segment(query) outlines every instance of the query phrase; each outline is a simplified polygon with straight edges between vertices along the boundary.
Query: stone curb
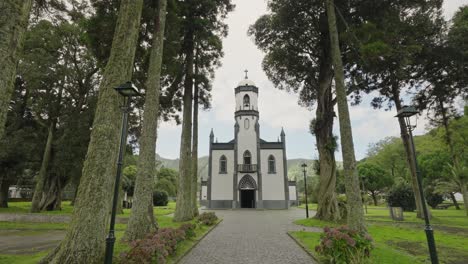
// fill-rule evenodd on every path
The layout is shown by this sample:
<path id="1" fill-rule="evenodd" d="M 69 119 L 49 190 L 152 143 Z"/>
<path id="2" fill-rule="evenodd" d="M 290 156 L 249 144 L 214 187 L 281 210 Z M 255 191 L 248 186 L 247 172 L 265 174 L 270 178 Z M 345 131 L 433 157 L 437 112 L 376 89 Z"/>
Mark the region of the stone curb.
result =
<path id="1" fill-rule="evenodd" d="M 0 221 L 11 222 L 17 222 L 40 223 L 68 223 L 72 220 L 70 215 L 48 215 L 44 214 L 24 213 L 20 214 L 16 213 L 13 214 L 9 213 L 0 213 Z M 128 222 L 128 217 L 116 217 L 116 223 L 122 224 Z"/>
<path id="2" fill-rule="evenodd" d="M 289 232 L 287 232 L 287 234 L 292 240 L 296 242 L 296 244 L 300 246 L 316 263 L 321 263 L 311 251 L 301 242 L 297 239 Z"/>
<path id="3" fill-rule="evenodd" d="M 206 233 L 201 237 L 182 255 L 178 258 L 172 261 L 171 263 L 176 264 L 180 262 L 185 256 L 189 254 L 192 250 L 196 246 L 213 230 L 224 220 L 222 219 L 220 219 L 220 221 L 214 225 L 209 229 L 208 229 Z"/>

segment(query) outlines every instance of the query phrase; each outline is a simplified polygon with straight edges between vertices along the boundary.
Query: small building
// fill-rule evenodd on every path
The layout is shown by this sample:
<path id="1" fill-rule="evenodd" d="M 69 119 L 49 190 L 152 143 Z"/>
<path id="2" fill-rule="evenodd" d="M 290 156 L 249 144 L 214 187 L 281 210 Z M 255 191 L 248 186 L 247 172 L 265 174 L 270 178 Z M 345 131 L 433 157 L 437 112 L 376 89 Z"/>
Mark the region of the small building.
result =
<path id="1" fill-rule="evenodd" d="M 228 142 L 217 142 L 212 129 L 210 136 L 208 177 L 202 181 L 200 200 L 202 205 L 212 209 L 235 208 L 282 209 L 287 209 L 291 205 L 297 203 L 296 182 L 288 180 L 286 153 L 286 136 L 282 128 L 279 141 L 269 142 L 260 138 L 260 132 L 258 102 L 259 90 L 252 81 L 246 78 L 242 80 L 235 89 L 235 96 L 236 106 L 234 114 L 235 121 L 234 130 L 234 139 Z"/>

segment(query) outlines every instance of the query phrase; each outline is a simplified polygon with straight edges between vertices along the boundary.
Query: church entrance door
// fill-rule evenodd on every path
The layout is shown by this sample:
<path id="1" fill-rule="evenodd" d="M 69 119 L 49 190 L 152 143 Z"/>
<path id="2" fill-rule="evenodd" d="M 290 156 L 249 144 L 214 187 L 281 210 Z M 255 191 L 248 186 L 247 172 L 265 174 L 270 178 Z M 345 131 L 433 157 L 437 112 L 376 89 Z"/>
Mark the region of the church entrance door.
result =
<path id="1" fill-rule="evenodd" d="M 241 190 L 240 192 L 241 204 L 241 208 L 255 208 L 255 190 Z"/>

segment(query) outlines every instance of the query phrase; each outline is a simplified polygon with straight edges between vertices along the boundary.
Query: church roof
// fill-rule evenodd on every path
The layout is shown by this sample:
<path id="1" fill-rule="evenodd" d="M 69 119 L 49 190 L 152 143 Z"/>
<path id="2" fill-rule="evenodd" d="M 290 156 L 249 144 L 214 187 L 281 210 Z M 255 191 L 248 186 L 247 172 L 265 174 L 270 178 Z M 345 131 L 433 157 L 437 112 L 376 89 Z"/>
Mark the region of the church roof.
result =
<path id="1" fill-rule="evenodd" d="M 245 79 L 241 80 L 238 84 L 238 86 L 255 86 L 255 83 L 252 81 L 248 79 Z"/>

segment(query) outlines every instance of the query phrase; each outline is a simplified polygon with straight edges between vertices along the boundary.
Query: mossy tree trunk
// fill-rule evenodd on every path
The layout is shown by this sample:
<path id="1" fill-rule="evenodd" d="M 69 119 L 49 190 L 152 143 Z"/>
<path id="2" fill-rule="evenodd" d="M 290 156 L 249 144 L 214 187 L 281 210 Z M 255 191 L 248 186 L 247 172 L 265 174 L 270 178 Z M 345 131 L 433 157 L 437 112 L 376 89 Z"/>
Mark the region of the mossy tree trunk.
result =
<path id="1" fill-rule="evenodd" d="M 352 132 L 345 85 L 344 72 L 339 43 L 338 30 L 337 30 L 334 0 L 327 0 L 326 5 L 330 37 L 331 53 L 335 76 L 335 80 L 336 98 L 338 106 L 341 144 L 345 177 L 346 190 L 348 214 L 347 215 L 347 224 L 352 229 L 361 232 L 366 232 L 362 202 L 360 192 L 358 172 L 356 166 L 355 156 Z"/>
<path id="2" fill-rule="evenodd" d="M 90 264 L 103 262 L 106 233 L 110 214 L 116 171 L 116 164 L 118 153 L 121 128 L 121 106 L 123 101 L 122 97 L 113 89 L 124 82 L 131 80 L 135 53 L 140 24 L 143 0 L 121 0 L 120 8 L 113 40 L 110 56 L 104 72 L 100 87 L 96 111 L 86 158 L 76 199 L 71 222 L 66 235 L 61 244 L 40 262 L 43 263 L 86 263 Z"/>
<path id="3" fill-rule="evenodd" d="M 178 222 L 183 221 L 187 221 L 193 219 L 193 211 L 191 190 L 192 176 L 192 153 L 191 149 L 192 131 L 192 99 L 193 77 L 194 53 L 194 35 L 193 28 L 189 28 L 185 34 L 184 47 L 186 55 L 184 91 L 183 100 L 183 115 L 181 139 L 179 171 L 179 181 L 175 212 L 173 220 Z"/>
<path id="4" fill-rule="evenodd" d="M 25 32 L 27 28 L 29 16 L 32 6 L 32 0 L 2 0 L 0 3 L 0 138 L 3 137 L 7 116 L 8 108 L 13 91 L 19 55 L 21 50 Z"/>
<path id="5" fill-rule="evenodd" d="M 146 95 L 145 99 L 142 130 L 142 134 L 140 138 L 140 150 L 133 202 L 132 211 L 125 235 L 125 239 L 129 240 L 142 239 L 149 233 L 156 230 L 157 226 L 153 212 L 153 184 L 156 173 L 156 156 L 155 158 L 159 111 L 160 81 L 161 69 L 163 54 L 164 35 L 166 16 L 167 0 L 159 0 L 158 13 L 156 16 L 156 24 L 151 51 L 148 73 L 148 78 L 146 81 Z"/>
<path id="6" fill-rule="evenodd" d="M 36 179 L 36 183 L 33 196 L 31 208 L 31 213 L 37 213 L 41 211 L 41 207 L 40 205 L 42 200 L 47 179 L 49 166 L 52 154 L 52 145 L 54 137 L 54 133 L 56 124 L 55 120 L 50 123 L 48 130 L 48 134 L 47 141 L 45 147 L 41 165 L 40 170 L 38 174 Z"/>
<path id="7" fill-rule="evenodd" d="M 319 89 L 317 93 L 317 102 L 316 117 L 313 130 L 316 139 L 319 156 L 319 183 L 317 212 L 315 218 L 327 221 L 337 221 L 341 218 L 336 197 L 336 165 L 334 153 L 336 149 L 336 143 L 333 134 L 334 105 L 331 87 L 333 75 L 329 50 L 329 44 L 328 33 L 322 39 L 325 45 L 321 62 L 319 76 Z"/>
<path id="8" fill-rule="evenodd" d="M 198 55 L 198 48 L 195 61 L 195 82 L 194 86 L 193 113 L 193 126 L 192 149 L 192 177 L 191 190 L 193 214 L 194 217 L 198 216 L 197 194 L 198 180 L 198 115 L 199 101 L 198 103 L 199 97 L 199 83 L 198 78 L 199 78 Z"/>
<path id="9" fill-rule="evenodd" d="M 11 183 L 6 175 L 0 178 L 0 208 L 8 208 L 8 195 L 9 187 Z"/>

